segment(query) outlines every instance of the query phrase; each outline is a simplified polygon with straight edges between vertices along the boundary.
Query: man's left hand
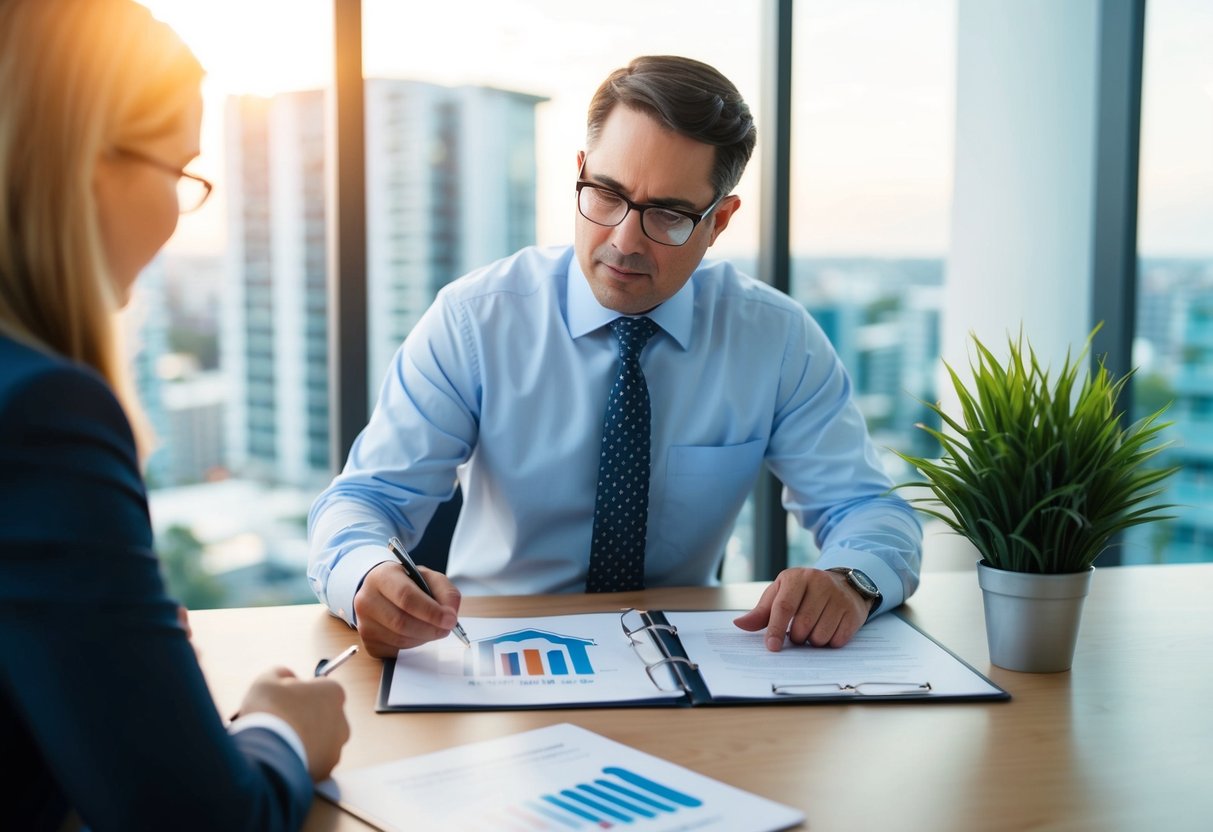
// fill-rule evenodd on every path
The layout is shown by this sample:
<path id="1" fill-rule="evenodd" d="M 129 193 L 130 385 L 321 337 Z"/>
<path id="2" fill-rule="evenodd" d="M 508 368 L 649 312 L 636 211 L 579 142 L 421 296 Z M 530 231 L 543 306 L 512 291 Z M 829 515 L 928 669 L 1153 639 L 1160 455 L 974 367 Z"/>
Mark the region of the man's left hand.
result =
<path id="1" fill-rule="evenodd" d="M 841 647 L 848 643 L 865 622 L 873 601 L 862 597 L 841 574 L 812 568 L 789 568 L 780 573 L 764 592 L 755 608 L 734 620 L 737 627 L 751 632 L 766 628 L 766 647 L 772 651 L 780 651 L 787 636 L 793 644 L 809 644 L 816 647 Z"/>

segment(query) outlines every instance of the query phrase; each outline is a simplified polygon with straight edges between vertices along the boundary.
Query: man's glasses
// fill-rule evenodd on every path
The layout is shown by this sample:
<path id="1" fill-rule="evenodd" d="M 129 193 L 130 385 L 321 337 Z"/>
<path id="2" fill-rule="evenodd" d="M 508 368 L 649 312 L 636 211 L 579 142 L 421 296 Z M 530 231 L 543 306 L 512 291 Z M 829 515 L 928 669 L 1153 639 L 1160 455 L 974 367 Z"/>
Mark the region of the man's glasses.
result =
<path id="1" fill-rule="evenodd" d="M 717 207 L 724 195 L 717 197 L 708 208 L 701 212 L 694 212 L 665 206 L 635 203 L 613 190 L 579 178 L 576 185 L 579 212 L 582 216 L 598 225 L 613 227 L 621 224 L 631 210 L 636 210 L 640 215 L 641 229 L 648 238 L 659 244 L 669 246 L 680 246 L 687 242 L 697 225 Z"/>
<path id="2" fill-rule="evenodd" d="M 115 153 L 151 166 L 177 177 L 177 192 L 179 212 L 184 214 L 197 210 L 206 202 L 213 189 L 213 185 L 209 180 L 180 168 L 173 166 L 141 152 L 126 148 L 115 148 Z"/>

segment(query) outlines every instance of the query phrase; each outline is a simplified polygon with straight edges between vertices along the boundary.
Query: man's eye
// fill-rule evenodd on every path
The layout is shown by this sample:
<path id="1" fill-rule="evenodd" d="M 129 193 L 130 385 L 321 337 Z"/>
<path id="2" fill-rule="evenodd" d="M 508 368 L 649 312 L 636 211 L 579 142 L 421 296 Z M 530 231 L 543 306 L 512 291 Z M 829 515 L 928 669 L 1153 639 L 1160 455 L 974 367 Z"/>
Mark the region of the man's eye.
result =
<path id="1" fill-rule="evenodd" d="M 608 191 L 604 191 L 599 189 L 593 189 L 592 194 L 598 204 L 605 206 L 614 206 L 623 202 L 619 196 Z"/>
<path id="2" fill-rule="evenodd" d="M 669 228 L 684 222 L 686 218 L 679 214 L 661 209 L 649 209 L 646 214 L 646 219 L 648 223 L 656 227 Z"/>

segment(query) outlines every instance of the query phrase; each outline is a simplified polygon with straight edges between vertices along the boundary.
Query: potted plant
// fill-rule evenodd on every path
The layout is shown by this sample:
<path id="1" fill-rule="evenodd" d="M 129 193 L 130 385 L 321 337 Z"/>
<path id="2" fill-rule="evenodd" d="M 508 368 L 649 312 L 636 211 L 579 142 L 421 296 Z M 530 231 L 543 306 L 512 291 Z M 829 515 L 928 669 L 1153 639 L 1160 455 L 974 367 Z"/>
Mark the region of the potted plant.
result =
<path id="1" fill-rule="evenodd" d="M 1094 561 L 1117 533 L 1135 525 L 1169 518 L 1159 512 L 1172 506 L 1154 504 L 1162 481 L 1178 468 L 1155 468 L 1144 465 L 1167 446 L 1154 442 L 1169 423 L 1158 422 L 1166 407 L 1126 428 L 1116 402 L 1132 372 L 1115 381 L 1101 361 L 1096 370 L 1080 374 L 1095 328 L 1078 358 L 1072 361 L 1069 352 L 1055 380 L 1040 365 L 1030 345 L 1025 350 L 1022 330 L 1017 340 L 1008 337 L 1009 357 L 1004 365 L 973 335 L 977 361 L 970 360 L 971 388 L 944 362 L 959 400 L 960 416 L 952 419 L 939 404 L 923 403 L 943 421 L 942 430 L 919 425 L 939 442 L 943 453 L 938 460 L 898 454 L 922 474 L 926 482 L 907 482 L 896 487 L 926 487 L 934 495 L 911 500 L 921 511 L 939 519 L 974 544 L 982 557 L 977 568 L 982 589 L 991 662 L 1011 670 L 1053 672 L 1071 668 L 1083 602 L 1089 590 Z"/>

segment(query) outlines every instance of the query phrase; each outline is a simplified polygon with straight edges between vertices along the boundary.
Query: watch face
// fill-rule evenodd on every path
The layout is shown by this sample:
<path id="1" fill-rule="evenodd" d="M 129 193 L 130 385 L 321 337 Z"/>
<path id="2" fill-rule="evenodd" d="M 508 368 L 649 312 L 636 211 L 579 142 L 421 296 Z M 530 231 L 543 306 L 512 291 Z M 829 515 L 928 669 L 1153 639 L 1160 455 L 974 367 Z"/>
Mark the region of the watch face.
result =
<path id="1" fill-rule="evenodd" d="M 864 592 L 873 597 L 879 594 L 879 590 L 871 579 L 864 573 L 858 570 L 852 570 L 850 574 L 850 578 L 853 583 Z"/>

